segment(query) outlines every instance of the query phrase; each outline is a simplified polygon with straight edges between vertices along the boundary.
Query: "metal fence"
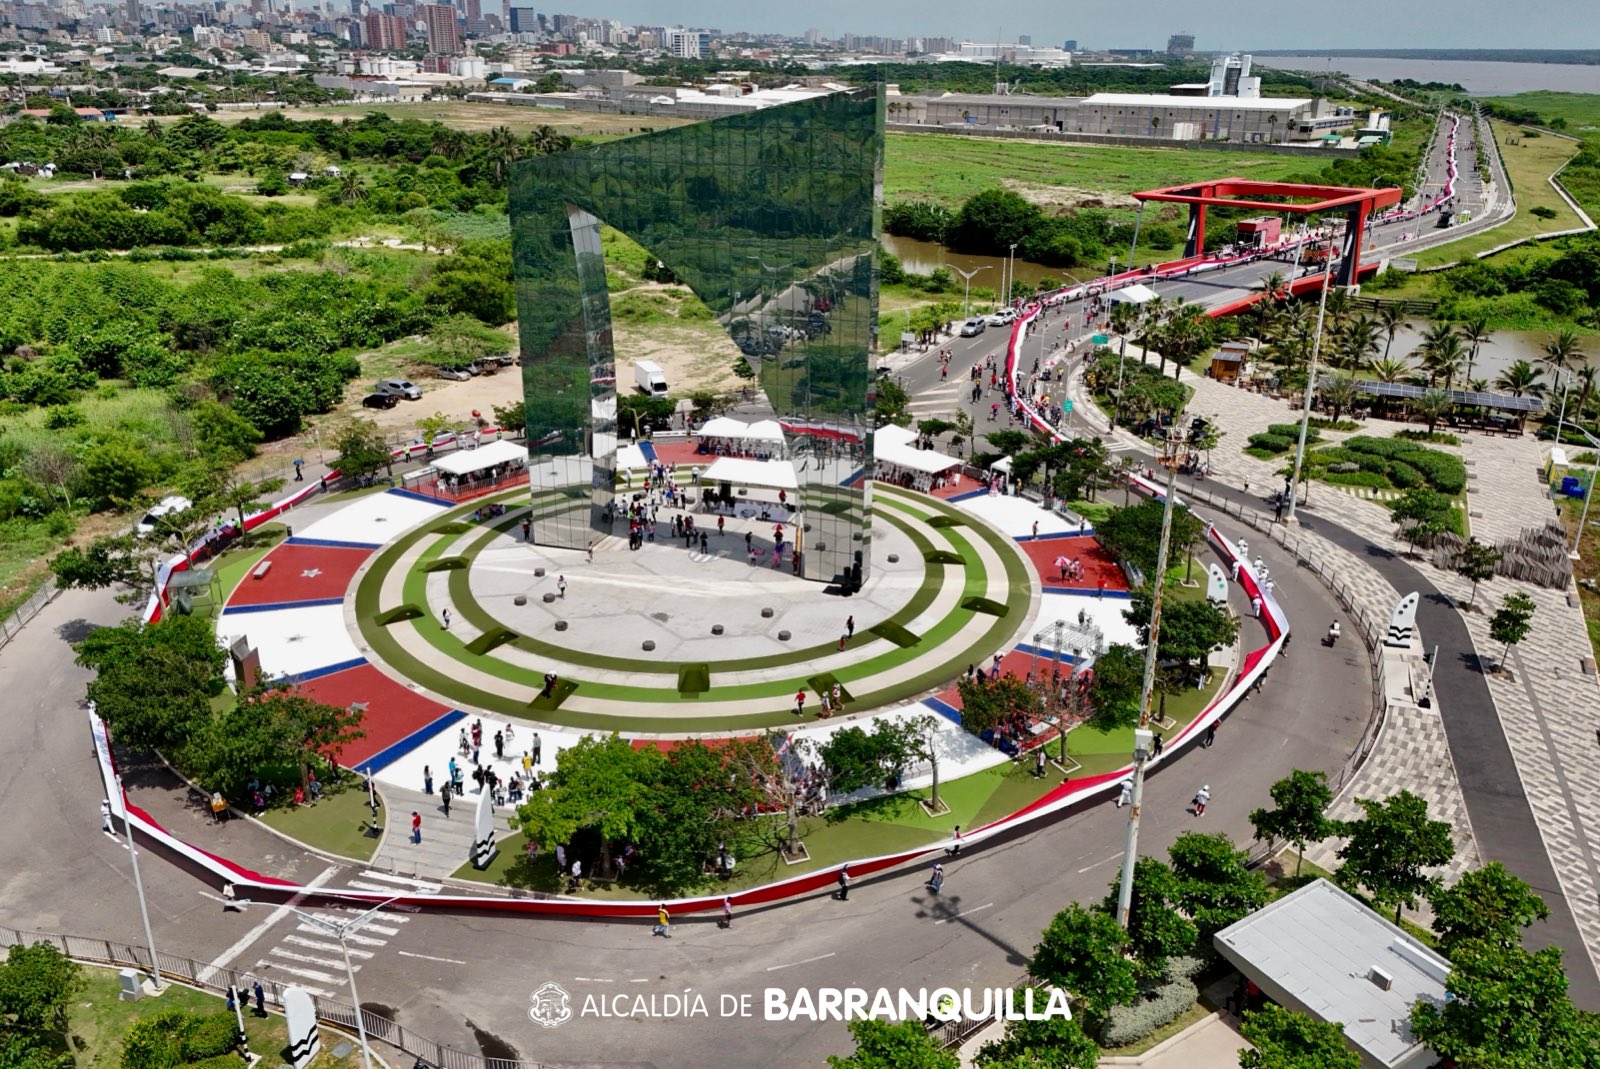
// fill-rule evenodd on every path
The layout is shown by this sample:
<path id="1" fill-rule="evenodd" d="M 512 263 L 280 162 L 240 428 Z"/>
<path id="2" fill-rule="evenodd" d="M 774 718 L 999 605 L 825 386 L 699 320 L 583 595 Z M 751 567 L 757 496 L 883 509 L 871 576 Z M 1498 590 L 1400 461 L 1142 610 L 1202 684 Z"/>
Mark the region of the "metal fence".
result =
<path id="1" fill-rule="evenodd" d="M 553 1069 L 545 1063 L 515 1059 L 488 1058 L 482 1055 L 442 1045 L 386 1018 L 364 1010 L 361 1017 L 370 1041 L 380 1041 L 413 1059 L 419 1058 L 440 1069 Z M 0 949 L 17 945 L 49 944 L 74 961 L 151 971 L 149 948 L 115 940 L 29 931 L 0 927 Z M 262 984 L 267 1002 L 281 1010 L 284 990 L 289 986 L 252 972 L 215 967 L 193 959 L 157 951 L 157 958 L 163 978 L 223 994 L 231 986 L 246 992 L 255 981 Z M 356 1012 L 350 1003 L 315 995 L 313 1000 L 320 1023 L 357 1036 Z"/>
<path id="2" fill-rule="evenodd" d="M 54 599 L 58 592 L 57 581 L 52 577 L 10 615 L 0 622 L 0 649 L 8 644 L 21 630 L 26 624 Z"/>

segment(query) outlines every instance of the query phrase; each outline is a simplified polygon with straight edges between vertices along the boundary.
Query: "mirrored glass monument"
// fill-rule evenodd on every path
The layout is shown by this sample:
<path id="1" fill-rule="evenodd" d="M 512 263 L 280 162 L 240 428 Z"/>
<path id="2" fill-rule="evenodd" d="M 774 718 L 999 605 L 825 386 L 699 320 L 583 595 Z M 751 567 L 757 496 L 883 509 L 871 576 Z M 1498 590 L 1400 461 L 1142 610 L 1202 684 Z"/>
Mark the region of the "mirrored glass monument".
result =
<path id="1" fill-rule="evenodd" d="M 799 515 L 794 537 L 805 579 L 858 584 L 870 564 L 870 493 L 864 477 L 871 452 L 872 355 L 876 320 L 884 103 L 880 85 L 517 162 L 511 171 L 510 205 L 536 542 L 575 549 L 627 528 L 617 501 L 618 389 L 634 388 L 630 374 L 619 385 L 600 229 L 607 224 L 640 244 L 705 304 L 747 359 L 783 433 L 781 453 L 795 468 Z"/>

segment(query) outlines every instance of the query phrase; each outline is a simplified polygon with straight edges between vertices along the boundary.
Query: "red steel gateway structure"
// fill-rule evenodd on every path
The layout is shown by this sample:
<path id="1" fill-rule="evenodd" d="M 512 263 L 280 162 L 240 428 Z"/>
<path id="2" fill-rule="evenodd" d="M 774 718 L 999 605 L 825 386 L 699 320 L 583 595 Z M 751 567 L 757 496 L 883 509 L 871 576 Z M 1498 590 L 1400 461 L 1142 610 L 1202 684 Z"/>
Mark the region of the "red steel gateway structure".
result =
<path id="1" fill-rule="evenodd" d="M 1360 237 L 1369 220 L 1380 210 L 1399 204 L 1403 191 L 1398 188 L 1376 189 L 1260 181 L 1237 178 L 1226 178 L 1133 193 L 1142 206 L 1149 201 L 1189 204 L 1190 217 L 1184 257 L 1197 257 L 1204 253 L 1207 207 L 1216 206 L 1311 216 L 1343 213 L 1345 220 L 1343 243 L 1333 281 L 1337 286 L 1356 283 L 1359 269 Z"/>

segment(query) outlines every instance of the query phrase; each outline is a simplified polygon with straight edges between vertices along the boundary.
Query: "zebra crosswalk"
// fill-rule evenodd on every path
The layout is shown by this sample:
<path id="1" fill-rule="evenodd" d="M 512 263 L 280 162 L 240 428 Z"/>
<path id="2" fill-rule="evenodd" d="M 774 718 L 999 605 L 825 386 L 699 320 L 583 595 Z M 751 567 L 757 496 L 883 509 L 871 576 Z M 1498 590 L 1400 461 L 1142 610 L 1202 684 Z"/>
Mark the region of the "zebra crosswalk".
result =
<path id="1" fill-rule="evenodd" d="M 295 927 L 280 938 L 252 968 L 263 976 L 304 988 L 312 995 L 326 997 L 344 988 L 346 978 L 343 952 L 337 937 L 324 927 L 302 917 L 295 917 Z M 358 930 L 344 935 L 352 970 L 357 972 L 403 930 L 412 917 L 391 908 L 373 917 Z M 358 877 L 345 880 L 340 886 L 349 889 L 389 895 L 438 893 L 442 884 L 364 869 Z M 303 912 L 335 924 L 351 921 L 369 908 L 358 903 L 347 906 L 312 909 Z"/>

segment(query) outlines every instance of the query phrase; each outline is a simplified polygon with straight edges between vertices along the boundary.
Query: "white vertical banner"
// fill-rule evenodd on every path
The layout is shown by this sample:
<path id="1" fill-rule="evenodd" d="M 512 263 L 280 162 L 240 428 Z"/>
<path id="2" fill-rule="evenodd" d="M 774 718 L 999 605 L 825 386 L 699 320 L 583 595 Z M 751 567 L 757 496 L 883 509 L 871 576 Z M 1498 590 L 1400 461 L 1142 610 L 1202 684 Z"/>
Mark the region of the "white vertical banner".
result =
<path id="1" fill-rule="evenodd" d="M 304 989 L 297 987 L 287 987 L 282 996 L 288 1035 L 288 1053 L 293 1069 L 304 1069 L 320 1050 L 320 1040 L 315 1005 L 311 995 Z"/>
<path id="2" fill-rule="evenodd" d="M 486 782 L 479 795 L 475 819 L 475 832 L 469 859 L 478 870 L 485 870 L 499 852 L 495 842 L 492 789 Z"/>

